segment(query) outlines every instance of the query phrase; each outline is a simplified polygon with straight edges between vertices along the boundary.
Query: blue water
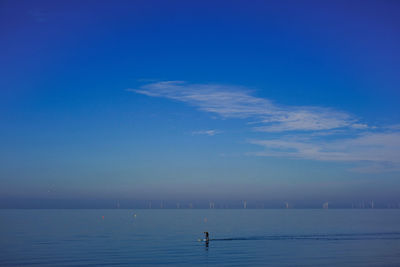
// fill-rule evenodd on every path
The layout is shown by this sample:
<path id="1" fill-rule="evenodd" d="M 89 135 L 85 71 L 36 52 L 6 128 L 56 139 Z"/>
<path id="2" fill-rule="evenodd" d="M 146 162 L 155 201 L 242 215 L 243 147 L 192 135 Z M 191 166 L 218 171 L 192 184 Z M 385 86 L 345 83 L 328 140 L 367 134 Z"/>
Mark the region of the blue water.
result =
<path id="1" fill-rule="evenodd" d="M 400 210 L 188 210 L 0 210 L 0 266 L 34 265 L 39 266 L 81 266 L 94 265 L 130 266 L 157 265 L 185 266 L 194 265 L 230 266 L 400 266 Z M 203 237 L 204 230 L 210 232 L 211 241 L 207 244 L 197 240 Z"/>

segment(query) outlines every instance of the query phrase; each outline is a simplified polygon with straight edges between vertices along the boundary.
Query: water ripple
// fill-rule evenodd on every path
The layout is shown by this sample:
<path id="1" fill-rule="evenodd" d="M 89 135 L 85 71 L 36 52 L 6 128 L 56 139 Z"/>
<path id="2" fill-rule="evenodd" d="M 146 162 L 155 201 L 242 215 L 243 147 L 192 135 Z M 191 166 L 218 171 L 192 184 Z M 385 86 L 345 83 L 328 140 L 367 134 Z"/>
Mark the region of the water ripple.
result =
<path id="1" fill-rule="evenodd" d="M 210 239 L 210 241 L 243 241 L 266 240 L 376 240 L 380 239 L 391 240 L 400 240 L 400 232 L 389 232 L 387 233 L 349 233 L 327 234 L 320 234 L 298 235 L 278 235 L 258 236 L 242 237 L 224 238 L 220 238 Z"/>

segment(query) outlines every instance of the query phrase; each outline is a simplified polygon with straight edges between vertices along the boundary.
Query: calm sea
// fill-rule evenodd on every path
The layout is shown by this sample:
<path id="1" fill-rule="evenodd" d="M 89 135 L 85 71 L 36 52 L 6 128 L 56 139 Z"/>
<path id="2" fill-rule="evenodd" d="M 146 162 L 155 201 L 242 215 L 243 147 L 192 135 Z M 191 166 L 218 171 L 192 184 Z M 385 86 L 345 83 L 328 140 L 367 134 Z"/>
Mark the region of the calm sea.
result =
<path id="1" fill-rule="evenodd" d="M 187 266 L 194 265 L 227 266 L 393 266 L 400 266 L 400 210 L 187 210 L 0 210 L 0 266 L 21 266 L 25 265 L 48 266 L 85 266 L 89 265 L 132 266 L 155 265 Z M 197 240 L 203 237 L 204 231 L 209 231 L 211 240 L 208 244 Z"/>

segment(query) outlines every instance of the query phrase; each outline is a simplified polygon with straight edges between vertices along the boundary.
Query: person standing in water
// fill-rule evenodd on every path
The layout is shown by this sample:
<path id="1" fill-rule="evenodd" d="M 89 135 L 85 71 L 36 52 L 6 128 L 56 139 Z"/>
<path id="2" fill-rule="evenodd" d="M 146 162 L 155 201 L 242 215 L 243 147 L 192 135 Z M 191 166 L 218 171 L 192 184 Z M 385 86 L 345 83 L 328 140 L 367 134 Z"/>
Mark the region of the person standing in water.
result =
<path id="1" fill-rule="evenodd" d="M 205 234 L 205 242 L 209 242 L 209 233 L 208 232 L 204 232 Z"/>

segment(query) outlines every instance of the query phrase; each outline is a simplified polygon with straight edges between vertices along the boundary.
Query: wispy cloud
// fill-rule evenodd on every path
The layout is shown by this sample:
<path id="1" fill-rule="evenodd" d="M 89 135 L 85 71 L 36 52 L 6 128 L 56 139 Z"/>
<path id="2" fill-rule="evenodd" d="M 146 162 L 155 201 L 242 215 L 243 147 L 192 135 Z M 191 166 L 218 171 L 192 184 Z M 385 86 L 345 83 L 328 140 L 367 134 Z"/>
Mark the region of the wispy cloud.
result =
<path id="1" fill-rule="evenodd" d="M 400 170 L 400 132 L 392 132 L 376 133 L 367 132 L 352 138 L 340 139 L 336 139 L 331 141 L 323 140 L 307 139 L 288 137 L 282 137 L 278 139 L 260 140 L 251 140 L 250 143 L 264 147 L 264 151 L 252 153 L 253 155 L 264 156 L 274 156 L 309 159 L 324 161 L 338 161 L 369 163 L 369 168 L 363 167 L 357 168 L 354 170 L 377 170 L 381 167 L 388 170 Z"/>
<path id="2" fill-rule="evenodd" d="M 271 100 L 254 96 L 251 91 L 243 87 L 211 84 L 190 84 L 183 81 L 166 81 L 162 82 L 150 83 L 142 86 L 138 89 L 127 89 L 137 93 L 155 97 L 163 97 L 186 103 L 195 107 L 200 110 L 217 114 L 222 117 L 229 118 L 251 118 L 259 121 L 259 125 L 254 127 L 255 131 L 272 132 L 295 131 L 314 131 L 334 129 L 345 127 L 356 127 L 361 125 L 354 117 L 347 113 L 323 107 L 291 106 L 287 106 L 275 104 Z"/>
<path id="3" fill-rule="evenodd" d="M 253 155 L 262 156 L 298 158 L 321 161 L 352 162 L 357 163 L 356 171 L 376 171 L 389 170 L 400 171 L 400 129 L 399 125 L 388 126 L 379 128 L 363 123 L 350 113 L 325 107 L 305 106 L 290 106 L 278 104 L 269 99 L 258 97 L 250 90 L 243 87 L 213 84 L 192 84 L 181 81 L 167 81 L 165 82 L 155 82 L 146 84 L 137 89 L 127 89 L 133 92 L 153 97 L 161 97 L 185 103 L 194 107 L 201 111 L 212 113 L 224 118 L 235 118 L 248 119 L 248 124 L 254 132 L 265 132 L 265 138 L 251 139 L 250 143 L 263 147 L 263 151 L 248 153 Z M 212 136 L 220 132 L 216 130 L 202 130 L 191 133 Z"/>
<path id="4" fill-rule="evenodd" d="M 256 131 L 272 132 L 295 131 L 314 131 L 327 130 L 353 126 L 355 121 L 350 115 L 343 112 L 335 111 L 327 108 L 313 107 L 295 107 L 291 108 L 281 108 L 281 115 L 276 114 L 276 115 L 261 122 L 266 124 L 270 123 L 270 125 L 255 127 Z"/>
<path id="5" fill-rule="evenodd" d="M 216 130 L 202 130 L 198 131 L 195 131 L 191 133 L 194 135 L 203 135 L 214 136 L 214 135 L 222 133 L 222 131 Z"/>

